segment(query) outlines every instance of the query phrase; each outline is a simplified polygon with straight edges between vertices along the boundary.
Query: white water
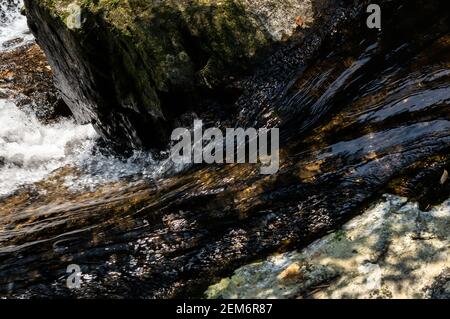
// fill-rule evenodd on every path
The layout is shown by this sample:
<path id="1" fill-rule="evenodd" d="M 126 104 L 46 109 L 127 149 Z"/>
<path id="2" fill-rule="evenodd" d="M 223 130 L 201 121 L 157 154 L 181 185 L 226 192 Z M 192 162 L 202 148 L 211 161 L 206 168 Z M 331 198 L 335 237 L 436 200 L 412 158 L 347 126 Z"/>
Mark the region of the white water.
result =
<path id="1" fill-rule="evenodd" d="M 28 42 L 33 41 L 33 37 L 28 28 L 26 18 L 20 14 L 20 9 L 23 4 L 23 0 L 0 0 L 0 51 L 10 50 L 15 48 L 18 46 Z M 13 43 L 15 44 L 6 46 L 4 44 L 16 39 L 18 39 Z"/>
<path id="2" fill-rule="evenodd" d="M 125 161 L 112 156 L 106 156 L 95 150 L 96 143 L 98 136 L 91 125 L 80 125 L 69 119 L 63 120 L 55 124 L 45 125 L 39 122 L 32 112 L 28 112 L 18 108 L 13 101 L 0 99 L 0 196 L 9 194 L 23 185 L 31 184 L 45 178 L 57 169 L 66 166 L 72 166 L 78 168 L 83 174 L 74 176 L 70 175 L 65 178 L 65 186 L 74 191 L 94 189 L 97 185 L 115 181 L 125 177 L 134 176 L 149 178 L 155 178 L 171 169 L 175 169 L 170 161 L 159 162 L 154 160 L 150 153 L 137 152 Z"/>
<path id="3" fill-rule="evenodd" d="M 66 166 L 74 166 L 82 172 L 81 176 L 66 176 L 65 185 L 74 191 L 78 190 L 91 189 L 100 184 L 118 180 L 125 177 L 138 175 L 148 178 L 154 178 L 169 170 L 176 169 L 169 161 L 156 162 L 150 153 L 137 152 L 127 160 L 120 160 L 112 156 L 106 156 L 95 150 L 96 140 L 99 138 L 91 125 L 80 125 L 71 120 L 66 119 L 54 124 L 46 125 L 39 122 L 34 114 L 25 107 L 18 108 L 12 100 L 0 99 L 0 196 L 8 195 L 24 185 L 31 184 L 46 178 L 57 169 Z M 20 37 L 28 41 L 34 39 L 28 33 L 25 17 L 21 16 L 19 10 L 22 0 L 0 0 L 0 10 L 7 10 L 6 2 L 15 3 L 17 7 L 1 12 L 0 31 L 0 49 L 5 41 Z M 24 45 L 23 41 L 16 45 Z"/>
<path id="4" fill-rule="evenodd" d="M 91 151 L 97 136 L 91 125 L 78 125 L 69 119 L 50 125 L 42 125 L 32 113 L 27 114 L 23 110 L 19 110 L 12 101 L 0 100 L 0 195 L 5 195 L 17 189 L 20 185 L 32 183 L 40 180 L 56 169 L 65 165 L 76 163 L 83 156 Z"/>
<path id="5" fill-rule="evenodd" d="M 22 109 L 18 109 L 13 100 L 0 99 L 0 196 L 8 194 L 12 192 L 22 185 L 32 183 L 40 180 L 59 167 L 76 162 L 79 156 L 91 150 L 95 142 L 96 134 L 90 125 L 79 126 L 70 120 L 66 120 L 56 124 L 48 125 L 41 124 L 31 112 L 27 113 Z M 28 31 L 25 17 L 19 13 L 22 0 L 0 0 L 0 52 L 6 49 L 3 45 L 6 41 L 22 37 L 23 41 L 17 41 L 16 45 L 23 45 L 25 41 L 30 41 L 34 38 Z M 7 49 L 13 49 L 13 45 Z"/>

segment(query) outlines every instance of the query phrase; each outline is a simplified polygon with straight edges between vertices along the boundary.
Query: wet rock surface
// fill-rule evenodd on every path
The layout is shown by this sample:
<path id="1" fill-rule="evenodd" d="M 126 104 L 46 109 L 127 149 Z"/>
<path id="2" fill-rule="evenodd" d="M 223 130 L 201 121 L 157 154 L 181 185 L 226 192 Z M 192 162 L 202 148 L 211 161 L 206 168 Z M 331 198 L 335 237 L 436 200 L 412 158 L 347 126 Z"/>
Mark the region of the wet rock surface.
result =
<path id="1" fill-rule="evenodd" d="M 0 25 L 4 25 L 12 20 L 8 13 L 14 10 L 18 10 L 19 0 L 0 0 Z"/>
<path id="2" fill-rule="evenodd" d="M 430 293 L 430 297 L 434 299 L 449 299 L 450 297 L 450 272 L 449 268 L 446 268 L 435 280 L 435 281 L 429 288 L 428 286 L 428 290 Z"/>
<path id="3" fill-rule="evenodd" d="M 26 108 L 33 112 L 41 122 L 46 123 L 54 122 L 62 117 L 68 117 L 72 114 L 60 96 L 54 85 L 52 71 L 42 50 L 35 44 L 24 44 L 10 51 L 0 52 L 0 93 L 3 98 L 8 98 L 16 100 L 19 107 Z M 19 38 L 18 45 L 22 42 Z"/>
<path id="4" fill-rule="evenodd" d="M 59 171 L 43 182 L 23 188 L 1 200 L 0 213 L 0 295 L 7 297 L 129 297 L 144 298 L 167 297 L 201 297 L 208 286 L 231 274 L 236 268 L 277 252 L 291 251 L 308 245 L 362 213 L 386 191 L 410 197 L 419 203 L 422 215 L 450 196 L 449 179 L 443 180 L 444 172 L 450 170 L 450 138 L 449 105 L 450 91 L 449 18 L 440 1 L 386 1 L 385 22 L 382 33 L 364 33 L 366 20 L 364 3 L 325 13 L 323 22 L 277 50 L 255 73 L 233 84 L 242 92 L 232 108 L 239 120 L 227 119 L 234 125 L 279 125 L 281 134 L 280 171 L 272 176 L 261 176 L 258 165 L 198 165 L 172 176 L 119 181 L 91 191 L 71 191 L 65 186 L 66 170 Z M 280 278 L 289 282 L 303 275 L 306 279 L 303 291 L 308 294 L 310 287 L 319 288 L 340 274 L 336 269 L 299 263 L 281 271 Z M 66 285 L 68 264 L 79 264 L 83 272 L 83 283 L 79 290 L 69 290 Z M 444 291 L 445 270 L 435 271 L 437 294 Z M 437 233 L 426 228 L 419 235 L 426 238 Z M 371 273 L 374 269 L 366 266 L 365 271 Z M 214 120 L 216 112 L 208 116 Z"/>
<path id="5" fill-rule="evenodd" d="M 420 211 L 417 205 L 397 196 L 385 195 L 383 199 L 358 217 L 345 224 L 342 228 L 314 242 L 303 250 L 274 256 L 265 261 L 242 267 L 235 271 L 234 275 L 209 288 L 206 294 L 209 298 L 331 298 L 335 299 L 348 298 L 445 298 L 449 282 L 447 267 L 450 263 L 450 204 L 449 200 L 427 212 Z"/>

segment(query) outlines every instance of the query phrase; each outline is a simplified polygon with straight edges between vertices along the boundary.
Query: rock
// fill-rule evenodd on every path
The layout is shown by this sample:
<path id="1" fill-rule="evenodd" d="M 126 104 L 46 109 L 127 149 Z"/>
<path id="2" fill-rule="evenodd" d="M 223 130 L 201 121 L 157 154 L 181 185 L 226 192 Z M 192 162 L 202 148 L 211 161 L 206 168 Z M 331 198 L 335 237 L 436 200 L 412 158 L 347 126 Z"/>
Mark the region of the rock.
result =
<path id="1" fill-rule="evenodd" d="M 301 266 L 297 261 L 289 266 L 282 272 L 277 277 L 279 281 L 284 282 L 288 282 L 294 280 L 303 278 L 302 277 L 302 273 Z"/>
<path id="2" fill-rule="evenodd" d="M 450 297 L 450 268 L 446 268 L 442 273 L 437 276 L 431 286 L 426 289 L 428 292 L 430 298 L 437 299 L 449 299 Z"/>
<path id="3" fill-rule="evenodd" d="M 450 199 L 428 212 L 419 211 L 417 204 L 411 203 L 404 198 L 386 194 L 384 199 L 371 207 L 362 215 L 349 222 L 339 230 L 316 241 L 301 251 L 274 256 L 265 261 L 245 266 L 236 270 L 232 277 L 210 287 L 206 293 L 209 298 L 296 298 L 300 297 L 331 298 L 436 298 L 448 295 L 448 272 L 447 268 L 450 263 L 450 254 L 448 249 L 450 242 Z M 299 269 L 304 263 L 309 267 Z M 297 279 L 287 281 L 288 277 Z"/>
<path id="4" fill-rule="evenodd" d="M 448 178 L 448 171 L 446 170 L 445 169 L 442 175 L 440 180 L 440 184 L 443 185 L 447 182 Z"/>
<path id="5" fill-rule="evenodd" d="M 388 1 L 394 9 L 403 4 L 402 10 L 385 10 L 383 26 L 381 38 L 377 31 L 369 40 L 360 31 L 366 29 L 365 10 L 355 11 L 353 1 L 350 10 L 325 12 L 343 18 L 330 20 L 327 28 L 312 28 L 330 36 L 308 31 L 304 41 L 283 45 L 263 68 L 249 78 L 255 89 L 244 95 L 239 104 L 263 116 L 269 111 L 283 121 L 282 167 L 277 175 L 262 177 L 256 165 L 203 165 L 166 178 L 145 178 L 139 186 L 127 180 L 114 187 L 109 185 L 73 196 L 65 187 L 63 175 L 59 180 L 48 179 L 3 201 L 0 210 L 2 217 L 0 227 L 8 230 L 3 246 L 9 250 L 1 255 L 0 296 L 16 297 L 44 295 L 49 297 L 104 298 L 196 298 L 223 274 L 231 274 L 236 268 L 275 252 L 302 248 L 361 213 L 392 180 L 404 175 L 404 185 L 432 183 L 437 186 L 444 167 L 449 168 L 450 122 L 446 120 L 448 94 L 432 94 L 442 89 L 448 78 L 448 32 L 437 32 L 429 23 L 448 30 L 447 11 L 437 6 L 441 1 L 405 1 Z M 259 292 L 258 296 L 314 296 L 347 274 L 341 265 L 321 264 L 313 258 L 299 259 L 293 254 L 270 258 L 272 262 L 243 268 L 239 276 L 222 280 L 230 294 L 240 296 Z M 341 257 L 331 259 L 343 263 L 353 256 L 362 256 L 352 268 L 368 291 L 377 286 L 377 279 L 391 237 L 382 235 L 374 244 L 348 246 L 353 232 L 341 229 L 331 237 Z M 416 226 L 417 210 L 415 206 L 404 225 L 413 225 L 411 236 L 400 236 L 416 244 L 435 241 L 438 236 L 426 217 L 432 212 L 422 212 Z M 80 265 L 92 279 L 76 291 L 67 289 L 64 275 L 67 268 L 67 260 Z M 280 284 L 277 276 L 296 261 L 302 266 L 302 278 L 293 285 Z M 417 98 L 435 96 L 426 109 L 413 109 L 402 101 L 413 93 Z M 369 222 L 369 226 L 385 219 L 392 228 L 403 223 L 392 223 L 392 218 L 400 218 L 403 214 L 382 216 Z M 420 85 L 418 74 L 433 74 L 426 86 Z M 405 48 L 405 34 L 421 41 Z M 64 235 L 80 229 L 85 230 L 72 241 Z M 416 16 L 410 13 L 420 12 L 425 24 L 414 24 Z M 423 12 L 429 2 L 439 14 Z M 96 163 L 110 164 L 95 157 L 92 173 L 97 174 Z M 402 252 L 408 252 L 407 260 L 416 258 L 402 245 Z M 80 183 L 91 176 L 80 172 Z M 404 32 L 398 32 L 397 24 L 405 24 Z M 52 222 L 55 215 L 60 222 L 55 228 Z M 397 69 L 398 61 L 402 61 L 402 73 Z M 432 170 L 425 169 L 435 163 L 440 164 Z M 30 214 L 40 216 L 38 220 L 29 218 Z M 400 102 L 393 110 L 391 101 Z M 380 121 L 375 114 L 385 114 Z M 70 242 L 71 249 L 62 250 Z"/>
<path id="6" fill-rule="evenodd" d="M 20 37 L 16 38 L 3 42 L 2 45 L 3 48 L 8 48 L 16 46 L 24 41 L 24 39 Z"/>
<path id="7" fill-rule="evenodd" d="M 10 51 L 0 53 L 0 97 L 6 97 L 15 99 L 18 106 L 22 108 L 26 108 L 33 112 L 40 121 L 44 123 L 50 123 L 62 118 L 70 117 L 72 114 L 67 106 L 61 98 L 53 83 L 53 74 L 47 63 L 46 58 L 42 50 L 35 44 L 27 44 Z"/>
<path id="8" fill-rule="evenodd" d="M 0 99 L 5 99 L 12 95 L 12 92 L 6 89 L 0 89 Z"/>
<path id="9" fill-rule="evenodd" d="M 141 0 L 119 1 L 72 1 L 54 0 L 36 1 L 26 0 L 25 5 L 30 28 L 47 55 L 56 77 L 58 87 L 65 101 L 80 122 L 92 122 L 101 135 L 118 149 L 164 147 L 168 141 L 175 117 L 194 105 L 195 93 L 207 89 L 223 87 L 231 76 L 240 74 L 259 61 L 274 44 L 290 37 L 297 27 L 296 18 L 300 14 L 306 26 L 313 22 L 313 9 L 311 0 L 289 0 L 281 1 L 271 0 L 181 1 L 177 0 L 148 2 Z"/>

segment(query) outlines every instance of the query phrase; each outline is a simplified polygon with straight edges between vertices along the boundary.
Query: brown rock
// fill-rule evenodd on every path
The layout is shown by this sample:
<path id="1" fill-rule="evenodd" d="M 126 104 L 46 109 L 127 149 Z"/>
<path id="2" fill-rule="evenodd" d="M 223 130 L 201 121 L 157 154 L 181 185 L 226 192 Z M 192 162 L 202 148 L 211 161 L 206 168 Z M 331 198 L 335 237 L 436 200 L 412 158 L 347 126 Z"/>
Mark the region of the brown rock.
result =
<path id="1" fill-rule="evenodd" d="M 440 180 L 440 184 L 442 185 L 445 184 L 448 179 L 448 171 L 446 170 L 444 170 L 443 174 Z"/>

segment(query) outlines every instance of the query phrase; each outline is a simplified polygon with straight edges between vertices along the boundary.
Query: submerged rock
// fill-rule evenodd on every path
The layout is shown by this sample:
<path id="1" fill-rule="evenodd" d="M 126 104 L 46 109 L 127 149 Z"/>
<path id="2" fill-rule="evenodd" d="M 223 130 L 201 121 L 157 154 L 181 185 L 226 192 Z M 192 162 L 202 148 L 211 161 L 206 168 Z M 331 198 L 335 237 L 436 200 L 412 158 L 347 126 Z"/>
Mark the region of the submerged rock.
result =
<path id="1" fill-rule="evenodd" d="M 417 204 L 411 203 L 404 198 L 386 194 L 384 199 L 368 209 L 365 213 L 349 222 L 340 229 L 316 241 L 301 251 L 272 256 L 267 260 L 239 268 L 231 278 L 227 278 L 209 288 L 205 294 L 210 298 L 400 298 L 435 298 L 448 293 L 449 278 L 443 274 L 450 265 L 450 200 L 426 212 L 420 211 Z"/>
<path id="2" fill-rule="evenodd" d="M 274 43 L 289 38 L 297 27 L 298 15 L 307 25 L 313 22 L 313 1 L 275 0 L 178 1 L 144 1 L 140 0 L 116 1 L 43 0 L 39 1 L 26 0 L 25 5 L 30 27 L 41 46 L 47 54 L 54 70 L 58 85 L 66 102 L 80 122 L 92 122 L 101 134 L 117 148 L 144 148 L 165 146 L 173 126 L 173 119 L 194 105 L 195 93 L 207 89 L 221 88 L 232 76 L 246 71 L 272 48 Z"/>

